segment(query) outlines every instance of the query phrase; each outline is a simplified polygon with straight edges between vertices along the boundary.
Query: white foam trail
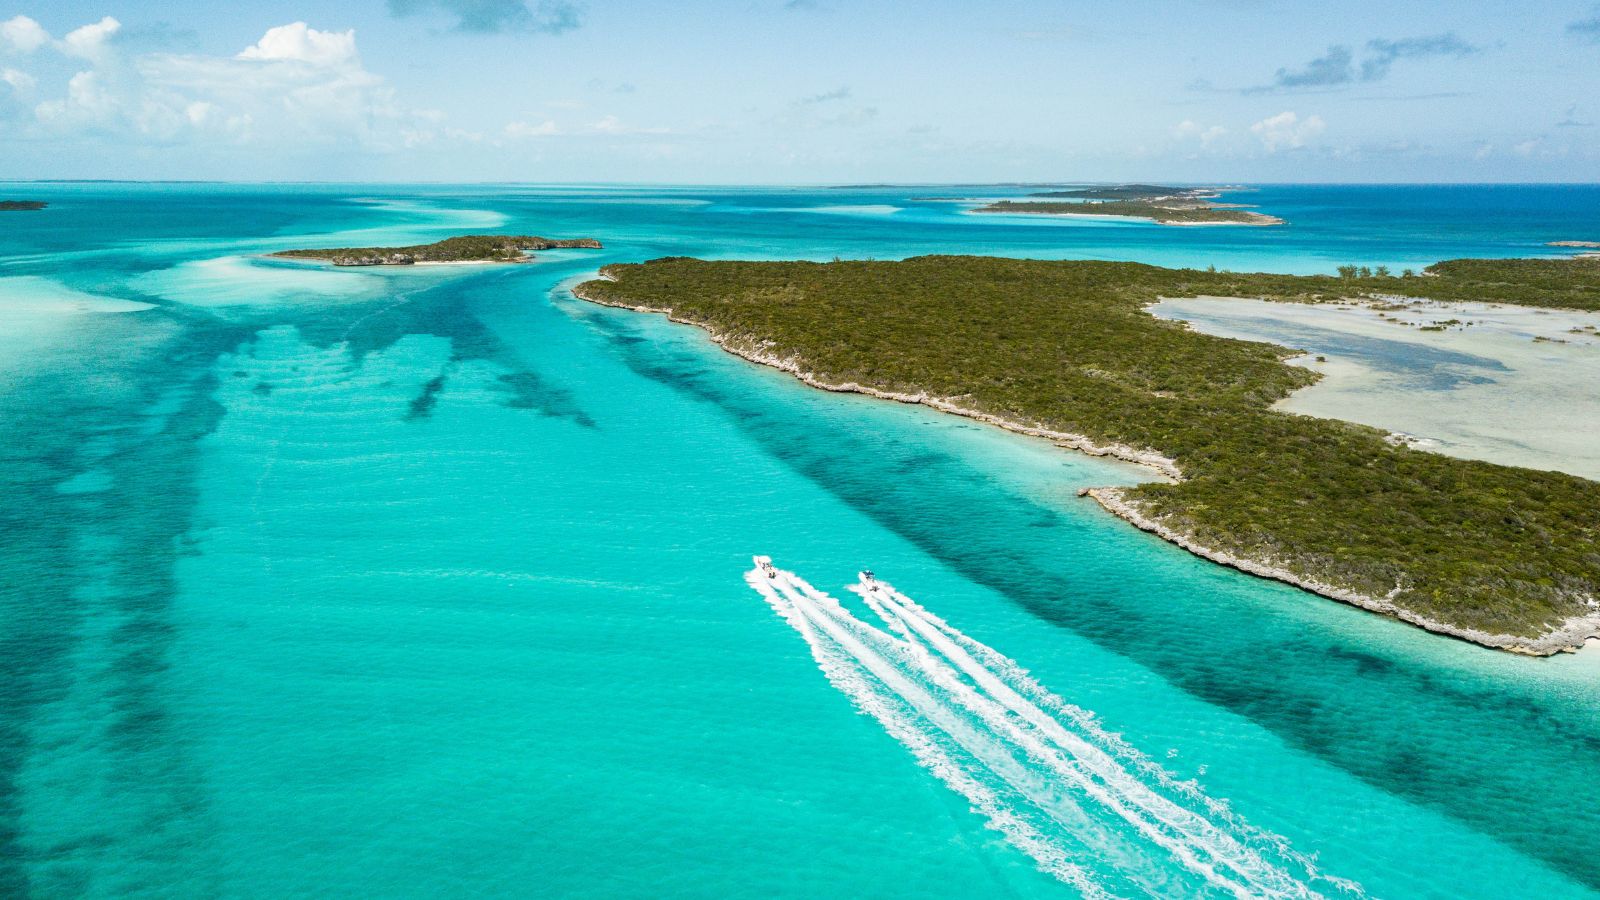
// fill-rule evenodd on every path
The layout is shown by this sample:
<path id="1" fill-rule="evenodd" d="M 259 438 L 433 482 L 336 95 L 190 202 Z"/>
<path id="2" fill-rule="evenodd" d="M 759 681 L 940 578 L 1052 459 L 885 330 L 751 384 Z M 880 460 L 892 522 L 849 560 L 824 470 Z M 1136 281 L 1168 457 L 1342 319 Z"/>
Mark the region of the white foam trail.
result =
<path id="1" fill-rule="evenodd" d="M 1077 831 L 1080 837 L 1093 832 L 1100 847 L 1120 843 L 1119 836 L 1085 813 L 1073 794 L 1057 790 L 1063 785 L 1087 794 L 1101 805 L 1120 807 L 1117 799 L 1108 795 L 1085 771 L 1009 720 L 1001 707 L 976 693 L 945 667 L 935 663 L 922 645 L 898 641 L 856 619 L 834 601 L 800 581 L 796 586 L 827 615 L 876 638 L 882 650 L 954 700 L 954 704 L 923 692 L 917 705 L 938 725 L 951 731 L 952 735 L 990 768 L 999 771 L 1017 791 L 1057 823 Z M 1026 765 L 1027 758 L 1049 767 L 1059 780 L 1039 779 Z M 1005 742 L 1017 745 L 1025 751 L 1025 759 L 1020 760 Z M 814 608 L 802 600 L 795 605 L 803 610 Z M 975 724 L 962 711 L 978 716 Z"/>
<path id="2" fill-rule="evenodd" d="M 1160 896 L 1181 892 L 1222 892 L 1238 897 L 1307 898 L 1321 896 L 1309 883 L 1319 881 L 1353 895 L 1361 892 L 1355 883 L 1320 875 L 1309 858 L 1294 852 L 1284 838 L 1249 826 L 1192 782 L 1181 782 L 1123 740 L 1102 730 L 1091 714 L 1056 697 L 1010 659 L 960 632 L 887 584 L 867 581 L 852 587 L 891 630 L 875 628 L 791 572 L 748 572 L 746 579 L 805 640 L 822 670 L 860 709 L 873 716 L 927 768 L 964 796 L 1002 833 L 1049 872 L 1092 895 L 1111 889 Z"/>
<path id="3" fill-rule="evenodd" d="M 1305 871 L 1312 880 L 1324 881 L 1346 894 L 1365 896 L 1359 883 L 1319 872 L 1314 858 L 1295 851 L 1284 837 L 1249 824 L 1231 810 L 1226 802 L 1206 795 L 1195 780 L 1179 781 L 1158 764 L 1117 736 L 1102 729 L 1093 713 L 1069 703 L 1049 691 L 1012 659 L 964 634 L 886 583 L 879 581 L 874 584 L 887 596 L 894 599 L 905 612 L 914 615 L 938 630 L 982 661 L 987 668 L 1004 679 L 1008 687 L 1014 689 L 1039 706 L 1054 712 L 1076 726 L 1085 737 L 1115 759 L 1115 763 L 1136 771 L 1147 784 L 1200 805 L 1207 816 L 1239 840 L 1250 845 L 1264 847 Z M 849 589 L 864 596 L 860 584 Z"/>
<path id="4" fill-rule="evenodd" d="M 746 574 L 746 580 L 792 626 L 806 639 L 822 671 L 861 711 L 876 718 L 890 735 L 909 749 L 921 765 L 970 802 L 972 810 L 983 816 L 990 827 L 1006 836 L 1009 842 L 1034 860 L 1043 871 L 1076 888 L 1087 898 L 1109 897 L 1065 851 L 1024 818 L 1008 808 L 997 792 L 975 777 L 943 748 L 937 739 L 905 713 L 901 705 L 863 675 L 860 665 L 847 652 L 812 628 L 809 618 L 798 610 L 790 596 L 781 595 L 774 587 L 793 573 L 779 573 L 778 579 L 769 579 L 758 570 Z"/>
<path id="5" fill-rule="evenodd" d="M 1002 805 L 998 810 L 1007 822 L 1024 823 L 1036 834 L 1040 824 L 1064 826 L 1079 835 L 1094 834 L 1094 845 L 1124 856 L 1132 850 L 1092 818 L 1055 784 L 1041 778 L 980 723 L 976 728 L 958 709 L 935 695 L 907 675 L 893 658 L 901 656 L 905 646 L 888 635 L 851 617 L 837 602 L 790 573 L 781 573 L 776 583 L 799 615 L 836 643 L 877 682 L 908 703 L 915 723 L 923 723 L 923 739 L 942 737 L 952 742 L 951 751 L 968 755 L 967 778 L 982 786 L 981 776 L 989 773 L 993 783 L 1018 796 L 1022 805 Z M 1027 851 L 1037 859 L 1040 850 L 1053 858 L 1070 859 L 1071 853 L 1059 840 L 1044 840 L 1043 844 Z M 1073 863 L 1071 881 L 1087 894 L 1106 895 L 1104 888 L 1089 881 L 1079 865 Z M 1045 822 L 1028 822 L 1028 811 L 1045 811 Z M 820 647 L 813 641 L 814 653 Z"/>
<path id="6" fill-rule="evenodd" d="M 1076 765 L 1065 767 L 1057 755 L 1037 752 L 1031 742 L 1018 740 L 1039 759 L 1064 776 L 1076 778 L 1087 772 L 1097 781 L 1081 785 L 1106 807 L 1210 883 L 1239 897 L 1260 896 L 1264 887 L 1277 896 L 1306 896 L 1303 886 L 1285 872 L 1278 870 L 1206 819 L 1150 789 L 1099 748 L 1071 732 L 980 664 L 939 630 L 888 597 L 877 599 L 871 591 L 860 591 L 869 604 L 887 622 L 911 639 L 913 631 L 999 702 L 986 705 L 985 719 L 995 718 L 997 708 L 1017 715 L 1051 744 L 1066 752 Z"/>

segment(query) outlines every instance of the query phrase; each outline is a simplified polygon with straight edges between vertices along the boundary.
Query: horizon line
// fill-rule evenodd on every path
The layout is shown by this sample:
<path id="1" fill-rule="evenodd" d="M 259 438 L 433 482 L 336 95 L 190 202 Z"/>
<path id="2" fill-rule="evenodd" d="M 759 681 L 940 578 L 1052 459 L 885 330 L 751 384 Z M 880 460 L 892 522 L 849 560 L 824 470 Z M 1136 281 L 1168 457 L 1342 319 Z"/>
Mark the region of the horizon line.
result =
<path id="1" fill-rule="evenodd" d="M 1008 187 L 1105 186 L 1143 184 L 1215 188 L 1269 186 L 1380 186 L 1402 187 L 1549 186 L 1598 187 L 1600 181 L 1536 180 L 1478 181 L 1331 181 L 1327 180 L 1281 181 L 1150 179 L 1104 180 L 972 180 L 884 182 L 798 181 L 701 182 L 683 181 L 598 181 L 430 180 L 253 179 L 149 179 L 60 177 L 56 178 L 0 178 L 1 185 L 91 184 L 249 185 L 492 186 L 551 187 L 673 187 L 696 188 L 763 187 L 862 189 L 925 187 Z"/>

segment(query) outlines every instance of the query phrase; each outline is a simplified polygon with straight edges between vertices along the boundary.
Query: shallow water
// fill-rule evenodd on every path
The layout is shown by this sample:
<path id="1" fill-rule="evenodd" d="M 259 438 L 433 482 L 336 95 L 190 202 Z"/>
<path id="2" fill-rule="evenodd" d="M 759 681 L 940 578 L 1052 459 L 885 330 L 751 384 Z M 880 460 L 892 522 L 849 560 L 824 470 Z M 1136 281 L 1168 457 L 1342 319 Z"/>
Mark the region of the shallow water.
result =
<path id="1" fill-rule="evenodd" d="M 562 287 L 604 262 L 667 255 L 828 258 L 978 252 L 1304 271 L 1517 252 L 1596 231 L 1594 189 L 1264 188 L 1250 199 L 1296 223 L 1286 230 L 1008 224 L 913 200 L 949 189 L 820 190 L 479 187 L 378 187 L 28 186 L 53 207 L 0 230 L 0 274 L 152 309 L 78 317 L 21 338 L 38 352 L 2 358 L 0 607 L 9 680 L 0 706 L 0 892 L 10 895 L 436 896 L 475 893 L 610 896 L 1054 896 L 1078 890 L 1049 873 L 820 672 L 811 645 L 743 583 L 751 553 L 766 553 L 836 597 L 868 565 L 970 639 L 1007 656 L 1166 774 L 1137 767 L 1149 788 L 1185 779 L 1328 874 L 1388 897 L 1591 896 L 1600 886 L 1600 664 L 1589 654 L 1537 661 L 1491 653 L 1207 564 L 1108 517 L 1075 488 L 1139 480 L 1140 471 L 923 410 L 813 391 L 715 350 L 696 330 L 572 300 Z M 351 272 L 257 260 L 262 249 L 382 240 L 409 243 L 479 228 L 605 240 L 608 248 L 518 267 Z M 1091 831 L 1039 819 L 1046 838 L 1089 847 L 1077 886 L 1226 895 L 1137 830 L 1100 816 Z M 1326 894 L 1341 888 L 1295 868 L 1297 883 Z"/>
<path id="2" fill-rule="evenodd" d="M 1279 408 L 1305 414 L 1361 422 L 1408 435 L 1415 446 L 1447 454 L 1600 478 L 1600 394 L 1593 387 L 1600 382 L 1600 314 L 1476 303 L 1418 302 L 1404 305 L 1306 305 L 1231 298 L 1168 299 L 1150 307 L 1156 316 L 1183 320 L 1204 333 L 1280 344 L 1307 351 L 1293 362 L 1323 373 L 1324 379 L 1280 402 Z"/>

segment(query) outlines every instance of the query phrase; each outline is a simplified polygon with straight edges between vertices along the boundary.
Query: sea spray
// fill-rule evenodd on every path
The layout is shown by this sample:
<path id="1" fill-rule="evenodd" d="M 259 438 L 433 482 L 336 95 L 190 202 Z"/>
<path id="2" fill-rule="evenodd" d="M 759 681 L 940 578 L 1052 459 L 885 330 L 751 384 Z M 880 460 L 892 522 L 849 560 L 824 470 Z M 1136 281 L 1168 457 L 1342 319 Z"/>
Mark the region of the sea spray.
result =
<path id="1" fill-rule="evenodd" d="M 1186 894 L 1295 898 L 1362 894 L 1358 884 L 1319 873 L 1312 859 L 1293 850 L 1285 838 L 1247 824 L 1222 801 L 1210 797 L 1194 782 L 1180 780 L 1123 740 L 1101 728 L 1094 715 L 1054 695 L 1011 659 L 965 634 L 886 583 L 866 577 L 850 588 L 882 622 L 884 629 L 858 618 L 838 601 L 790 572 L 758 566 L 745 579 L 805 640 L 828 680 L 913 754 L 921 765 L 968 800 L 974 811 L 1047 872 L 1090 896 Z"/>

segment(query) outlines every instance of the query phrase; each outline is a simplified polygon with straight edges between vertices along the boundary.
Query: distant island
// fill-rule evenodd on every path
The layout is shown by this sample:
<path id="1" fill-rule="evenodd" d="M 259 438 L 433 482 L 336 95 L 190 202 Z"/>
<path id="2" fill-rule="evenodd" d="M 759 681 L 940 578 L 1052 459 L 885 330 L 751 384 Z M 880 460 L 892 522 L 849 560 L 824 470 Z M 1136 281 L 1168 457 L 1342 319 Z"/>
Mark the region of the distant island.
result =
<path id="1" fill-rule="evenodd" d="M 528 252 L 556 249 L 602 249 L 600 241 L 591 238 L 555 239 L 524 235 L 467 235 L 449 238 L 432 244 L 396 247 L 301 249 L 275 252 L 270 256 L 290 258 L 326 260 L 337 266 L 381 266 L 412 265 L 420 263 L 520 262 L 530 259 Z"/>
<path id="2" fill-rule="evenodd" d="M 1446 456 L 1411 448 L 1379 428 L 1277 411 L 1272 404 L 1321 376 L 1286 362 L 1297 350 L 1211 336 L 1151 316 L 1144 307 L 1162 298 L 1219 296 L 1317 303 L 1353 298 L 1420 297 L 1600 311 L 1600 259 L 1452 260 L 1415 274 L 1345 267 L 1339 276 L 1300 276 L 1169 269 L 1133 263 L 928 255 L 896 262 L 711 262 L 679 257 L 605 268 L 573 293 L 592 302 L 654 312 L 707 329 L 726 350 L 791 373 L 810 385 L 924 405 L 1054 440 L 1063 446 L 1149 465 L 1171 480 L 1085 492 L 1117 516 L 1208 559 L 1479 644 L 1538 655 L 1576 649 L 1600 630 L 1600 483 L 1575 476 Z"/>
<path id="3" fill-rule="evenodd" d="M 1151 220 L 1162 225 L 1239 225 L 1262 226 L 1285 224 L 1282 219 L 1252 211 L 1223 207 L 1199 201 L 1188 204 L 1123 201 L 1045 202 L 1002 200 L 974 210 L 979 213 L 1029 214 L 1067 216 L 1108 216 Z"/>
<path id="4" fill-rule="evenodd" d="M 0 211 L 24 211 L 41 210 L 47 207 L 48 203 L 41 201 L 7 200 L 0 200 Z"/>
<path id="5" fill-rule="evenodd" d="M 1189 201 L 1218 197 L 1216 190 L 1205 188 L 1182 188 L 1143 184 L 1128 184 L 1102 187 L 1089 187 L 1032 193 L 1031 197 L 1109 201 L 1114 200 L 1134 200 L 1153 201 L 1176 200 Z"/>
<path id="6" fill-rule="evenodd" d="M 1164 225 L 1239 225 L 1262 226 L 1285 224 L 1281 218 L 1239 208 L 1233 205 L 1212 203 L 1208 198 L 1217 195 L 1202 189 L 1167 188 L 1145 185 L 1130 185 L 1110 188 L 1095 188 L 1039 193 L 1030 196 L 1078 199 L 1068 202 L 1057 200 L 1000 200 L 975 209 L 977 213 L 1027 214 L 1065 216 L 1108 216 L 1144 219 Z"/>

